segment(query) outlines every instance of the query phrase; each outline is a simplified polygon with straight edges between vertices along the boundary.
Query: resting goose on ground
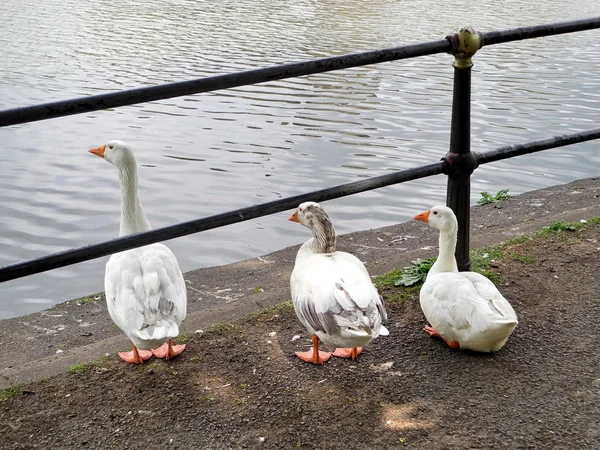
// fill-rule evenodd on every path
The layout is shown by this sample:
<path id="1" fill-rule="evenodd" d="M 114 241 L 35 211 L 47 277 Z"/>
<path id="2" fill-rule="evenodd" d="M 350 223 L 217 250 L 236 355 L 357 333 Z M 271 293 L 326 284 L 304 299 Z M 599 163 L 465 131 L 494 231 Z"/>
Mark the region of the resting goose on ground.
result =
<path id="1" fill-rule="evenodd" d="M 435 206 L 430 209 L 414 216 L 415 220 L 422 221 L 440 230 L 439 245 L 439 255 L 429 272 L 420 292 L 420 304 L 424 314 L 431 326 L 426 326 L 424 330 L 432 336 L 439 336 L 452 348 L 467 349 L 480 352 L 495 352 L 503 346 L 518 323 L 516 314 L 512 307 L 488 278 L 476 272 L 458 272 L 455 256 L 458 224 L 454 212 L 446 206 Z"/>
<path id="2" fill-rule="evenodd" d="M 150 245 L 113 254 L 107 262 L 105 276 L 105 288 L 108 311 L 114 323 L 129 337 L 133 345 L 133 351 L 118 353 L 122 360 L 132 363 L 141 363 L 154 355 L 160 358 L 171 359 L 185 350 L 185 345 L 173 345 L 172 339 L 178 336 L 180 325 L 186 315 L 187 301 L 186 286 L 176 258 L 164 244 L 155 243 Z M 120 236 L 151 230 L 151 228 L 138 197 L 138 176 L 136 159 L 133 151 L 124 141 L 112 140 L 106 144 L 88 151 L 101 157 L 118 168 L 121 190 L 121 213 Z"/>
<path id="3" fill-rule="evenodd" d="M 331 353 L 319 351 L 319 339 L 337 348 L 332 355 L 347 358 L 356 358 L 362 351 L 362 347 L 368 344 L 379 335 L 388 335 L 388 330 L 381 324 L 387 321 L 386 311 L 382 300 L 372 282 L 367 270 L 359 259 L 348 253 L 335 250 L 335 230 L 328 216 L 321 206 L 313 201 L 301 204 L 288 220 L 301 223 L 312 231 L 314 237 L 302 245 L 297 254 L 290 282 L 292 299 L 297 317 L 312 335 L 313 348 L 306 352 L 296 352 L 297 356 L 307 362 L 322 364 L 330 358 Z"/>

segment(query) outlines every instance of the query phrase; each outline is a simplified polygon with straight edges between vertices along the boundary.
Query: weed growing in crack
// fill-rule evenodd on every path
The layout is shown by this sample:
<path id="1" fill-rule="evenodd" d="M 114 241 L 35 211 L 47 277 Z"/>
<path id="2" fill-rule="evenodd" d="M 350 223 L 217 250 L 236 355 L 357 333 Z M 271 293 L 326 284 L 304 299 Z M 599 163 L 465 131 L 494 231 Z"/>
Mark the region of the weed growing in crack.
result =
<path id="1" fill-rule="evenodd" d="M 490 194 L 487 192 L 480 192 L 481 198 L 476 203 L 481 206 L 486 204 L 495 203 L 500 201 L 509 199 L 511 197 L 508 193 L 509 189 L 499 190 L 496 194 Z"/>

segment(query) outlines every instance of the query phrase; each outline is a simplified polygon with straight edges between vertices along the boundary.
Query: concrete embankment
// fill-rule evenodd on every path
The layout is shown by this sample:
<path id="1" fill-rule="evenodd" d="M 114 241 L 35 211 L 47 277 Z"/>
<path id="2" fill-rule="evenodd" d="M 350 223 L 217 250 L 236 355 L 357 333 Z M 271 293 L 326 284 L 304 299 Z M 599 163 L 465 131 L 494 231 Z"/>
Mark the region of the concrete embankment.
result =
<path id="1" fill-rule="evenodd" d="M 112 323 L 107 313 L 103 294 L 96 295 L 59 304 L 50 309 L 34 314 L 0 321 L 0 389 L 65 372 L 73 364 L 89 361 L 128 348 L 129 344 L 125 336 Z M 192 333 L 218 323 L 227 322 L 268 306 L 289 300 L 289 277 L 292 270 L 297 246 L 288 248 L 263 256 L 224 266 L 199 269 L 185 274 L 188 291 L 188 316 L 183 326 L 183 333 Z M 516 235 L 531 232 L 556 221 L 575 221 L 600 215 L 600 178 L 591 178 L 519 195 L 501 203 L 472 208 L 471 247 L 478 247 L 505 241 Z M 355 254 L 364 262 L 372 275 L 379 275 L 392 269 L 406 266 L 414 259 L 436 255 L 437 234 L 421 224 L 408 222 L 388 227 L 339 236 L 338 248 Z M 433 205 L 423 205 L 423 209 Z"/>

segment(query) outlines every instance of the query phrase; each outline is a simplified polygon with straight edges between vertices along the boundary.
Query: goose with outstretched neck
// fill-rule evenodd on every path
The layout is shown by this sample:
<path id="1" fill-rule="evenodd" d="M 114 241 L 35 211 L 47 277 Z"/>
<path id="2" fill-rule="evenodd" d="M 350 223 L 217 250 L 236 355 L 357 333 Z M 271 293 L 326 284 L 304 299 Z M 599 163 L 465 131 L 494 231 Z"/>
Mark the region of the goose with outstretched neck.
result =
<path id="1" fill-rule="evenodd" d="M 154 355 L 159 358 L 171 359 L 185 350 L 185 345 L 173 345 L 173 338 L 178 336 L 181 323 L 186 315 L 187 301 L 186 286 L 176 258 L 172 252 L 163 244 L 157 243 L 129 250 L 112 255 L 106 265 L 105 280 L 105 289 L 107 306 L 111 319 L 131 340 L 133 347 L 132 351 L 118 353 L 121 359 L 130 363 L 141 363 Z M 136 159 L 133 151 L 125 142 L 114 140 L 88 151 L 118 167 L 121 192 L 121 219 L 119 237 L 150 230 L 151 226 L 144 212 L 138 196 L 138 175 Z"/>
<path id="2" fill-rule="evenodd" d="M 367 344 L 379 335 L 388 335 L 388 331 L 383 324 L 387 321 L 386 311 L 382 300 L 372 282 L 369 274 L 360 260 L 351 254 L 335 250 L 336 238 L 335 231 L 330 219 L 322 207 L 314 202 L 305 202 L 290 216 L 289 221 L 298 222 L 311 230 L 313 237 L 303 244 L 297 254 L 290 282 L 291 293 L 297 317 L 312 335 L 312 348 L 305 352 L 296 352 L 297 356 L 304 361 L 316 364 L 322 364 L 328 360 L 332 353 L 319 351 L 319 340 L 336 347 L 333 355 L 344 358 L 356 358 Z"/>
<path id="3" fill-rule="evenodd" d="M 516 314 L 512 307 L 489 279 L 479 273 L 467 271 L 463 272 L 458 271 L 455 255 L 458 225 L 454 212 L 446 206 L 434 206 L 428 210 L 414 216 L 415 220 L 422 221 L 439 230 L 439 255 L 429 272 L 420 292 L 420 305 L 425 316 L 431 325 L 426 326 L 424 330 L 431 336 L 440 337 L 453 349 L 466 349 L 482 352 L 493 352 L 501 349 L 518 323 Z"/>

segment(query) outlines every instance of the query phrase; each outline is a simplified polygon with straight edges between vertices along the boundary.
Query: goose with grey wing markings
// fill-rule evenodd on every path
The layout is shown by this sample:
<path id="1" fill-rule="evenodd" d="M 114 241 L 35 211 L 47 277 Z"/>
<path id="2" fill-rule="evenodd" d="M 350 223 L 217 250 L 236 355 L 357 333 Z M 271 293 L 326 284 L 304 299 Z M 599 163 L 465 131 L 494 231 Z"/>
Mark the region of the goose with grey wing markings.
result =
<path id="1" fill-rule="evenodd" d="M 379 335 L 388 335 L 388 331 L 383 324 L 387 322 L 387 315 L 383 302 L 362 262 L 352 254 L 335 250 L 336 234 L 330 219 L 322 207 L 314 202 L 304 202 L 288 220 L 300 223 L 311 230 L 313 237 L 303 244 L 297 254 L 290 282 L 291 293 L 296 314 L 300 321 L 312 335 L 312 348 L 305 352 L 296 352 L 297 356 L 304 361 L 316 364 L 322 364 L 328 360 L 333 353 L 319 351 L 319 340 L 336 347 L 333 356 L 355 359 L 369 343 Z"/>

